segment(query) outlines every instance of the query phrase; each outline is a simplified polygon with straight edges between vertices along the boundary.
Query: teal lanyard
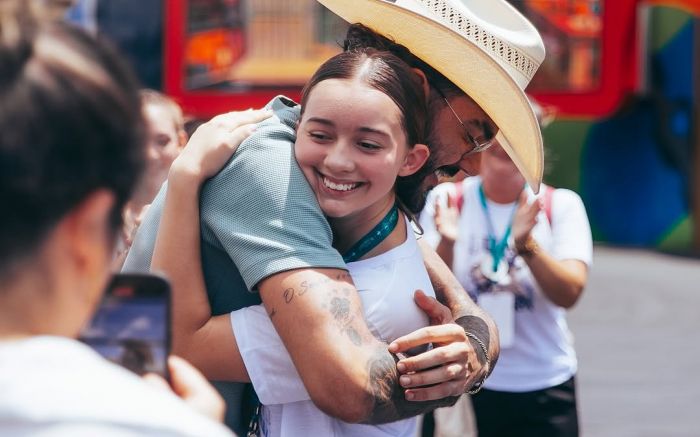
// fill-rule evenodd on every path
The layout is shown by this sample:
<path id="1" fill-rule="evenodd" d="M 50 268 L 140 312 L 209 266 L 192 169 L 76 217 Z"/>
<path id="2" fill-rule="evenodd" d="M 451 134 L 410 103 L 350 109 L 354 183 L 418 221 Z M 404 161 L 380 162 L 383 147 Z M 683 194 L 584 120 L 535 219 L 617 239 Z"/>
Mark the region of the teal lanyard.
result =
<path id="1" fill-rule="evenodd" d="M 385 239 L 395 229 L 398 222 L 398 208 L 395 203 L 391 209 L 379 223 L 348 250 L 343 256 L 344 262 L 348 263 L 356 261 L 360 259 Z"/>
<path id="2" fill-rule="evenodd" d="M 509 222 L 503 237 L 500 241 L 497 241 L 492 221 L 489 213 L 487 201 L 483 189 L 483 185 L 479 184 L 479 194 L 482 207 L 485 217 L 487 223 L 489 248 L 493 261 L 493 271 L 496 272 L 499 264 L 504 255 L 512 229 L 513 220 L 518 204 L 517 199 L 513 208 Z"/>

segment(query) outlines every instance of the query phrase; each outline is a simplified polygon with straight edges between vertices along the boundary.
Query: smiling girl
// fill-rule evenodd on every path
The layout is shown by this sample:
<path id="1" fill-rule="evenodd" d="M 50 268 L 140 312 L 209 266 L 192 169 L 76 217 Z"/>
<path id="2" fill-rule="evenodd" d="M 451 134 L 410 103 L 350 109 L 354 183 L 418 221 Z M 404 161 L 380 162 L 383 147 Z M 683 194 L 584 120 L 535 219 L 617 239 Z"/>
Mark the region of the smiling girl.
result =
<path id="1" fill-rule="evenodd" d="M 423 143 L 427 130 L 425 95 L 417 75 L 402 61 L 387 52 L 364 50 L 339 54 L 322 65 L 304 89 L 294 148 L 296 159 L 333 231 L 335 248 L 342 254 L 362 300 L 365 319 L 373 334 L 386 343 L 428 325 L 429 319 L 414 303 L 413 290 L 422 288 L 428 296 L 435 296 L 408 218 L 420 207 L 412 200 L 419 185 L 409 177 L 422 167 L 429 155 L 428 147 Z M 158 235 L 152 267 L 168 273 L 187 271 L 188 275 L 173 275 L 173 301 L 174 344 L 195 345 L 178 351 L 202 365 L 203 372 L 214 379 L 252 382 L 264 407 L 258 423 L 264 435 L 331 435 L 410 436 L 416 432 L 416 420 L 412 418 L 377 426 L 345 423 L 326 414 L 314 405 L 295 367 L 304 366 L 302 360 L 292 361 L 271 321 L 276 311 L 257 305 L 235 311 L 229 315 L 211 317 L 203 280 L 199 244 L 199 186 L 222 167 L 233 152 L 229 147 L 217 148 L 198 140 L 196 134 L 171 169 L 164 213 Z M 329 306 L 339 324 L 345 323 L 348 310 L 341 299 L 332 299 Z M 236 349 L 225 361 L 214 359 L 220 351 L 198 346 L 207 343 Z M 174 240 L 192 243 L 173 251 L 167 242 Z M 308 332 L 308 341 L 314 341 L 314 332 Z"/>

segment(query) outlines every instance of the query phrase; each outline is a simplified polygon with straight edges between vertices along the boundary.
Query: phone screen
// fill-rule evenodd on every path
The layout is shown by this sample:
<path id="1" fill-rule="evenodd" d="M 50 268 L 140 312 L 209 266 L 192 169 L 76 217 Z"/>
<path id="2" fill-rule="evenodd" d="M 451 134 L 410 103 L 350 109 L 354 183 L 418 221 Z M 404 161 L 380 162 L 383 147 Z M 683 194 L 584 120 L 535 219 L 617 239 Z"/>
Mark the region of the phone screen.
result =
<path id="1" fill-rule="evenodd" d="M 170 296 L 168 283 L 161 277 L 150 275 L 117 274 L 113 277 L 94 316 L 81 332 L 80 340 L 89 345 L 104 357 L 140 375 L 151 372 L 167 378 L 167 366 L 166 362 L 170 347 L 169 324 L 169 308 Z"/>

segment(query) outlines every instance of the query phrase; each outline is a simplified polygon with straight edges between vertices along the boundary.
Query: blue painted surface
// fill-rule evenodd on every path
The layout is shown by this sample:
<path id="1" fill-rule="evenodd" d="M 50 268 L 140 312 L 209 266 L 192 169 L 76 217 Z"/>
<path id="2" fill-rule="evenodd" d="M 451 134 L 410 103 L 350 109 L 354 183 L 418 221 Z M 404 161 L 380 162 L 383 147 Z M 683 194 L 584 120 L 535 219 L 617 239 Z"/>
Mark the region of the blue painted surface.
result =
<path id="1" fill-rule="evenodd" d="M 680 172 L 669 164 L 660 153 L 653 135 L 654 124 L 657 117 L 652 104 L 638 104 L 629 112 L 599 123 L 592 128 L 582 158 L 584 168 L 582 190 L 590 219 L 605 241 L 618 244 L 652 246 L 681 218 L 687 214 L 684 180 Z"/>
<path id="2" fill-rule="evenodd" d="M 590 219 L 599 239 L 612 243 L 628 245 L 654 246 L 688 215 L 688 168 L 690 147 L 693 70 L 692 66 L 693 24 L 688 21 L 666 45 L 652 55 L 653 89 L 657 97 L 638 101 L 627 110 L 593 125 L 582 153 L 582 193 Z"/>
<path id="3" fill-rule="evenodd" d="M 655 81 L 655 88 L 665 96 L 671 99 L 688 99 L 692 98 L 693 71 L 692 64 L 693 24 L 691 19 L 686 25 L 682 26 L 674 37 L 658 51 L 652 55 L 652 63 L 654 66 L 654 73 L 659 75 L 659 80 Z"/>

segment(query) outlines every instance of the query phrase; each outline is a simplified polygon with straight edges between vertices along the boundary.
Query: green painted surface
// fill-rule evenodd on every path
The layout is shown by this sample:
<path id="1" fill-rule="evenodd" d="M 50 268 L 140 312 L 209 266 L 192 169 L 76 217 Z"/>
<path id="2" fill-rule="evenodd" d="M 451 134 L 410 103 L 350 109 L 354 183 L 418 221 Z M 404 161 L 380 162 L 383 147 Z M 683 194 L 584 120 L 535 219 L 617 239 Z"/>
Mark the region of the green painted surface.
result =
<path id="1" fill-rule="evenodd" d="M 656 246 L 662 250 L 669 250 L 673 251 L 680 250 L 689 249 L 691 245 L 693 229 L 693 222 L 690 216 L 685 216 L 674 226 L 670 229 L 668 233 L 659 240 Z"/>
<path id="2" fill-rule="evenodd" d="M 586 196 L 581 187 L 582 175 L 588 170 L 582 167 L 582 154 L 584 153 L 589 132 L 593 125 L 601 119 L 558 119 L 542 131 L 545 145 L 545 165 L 544 178 L 545 182 L 553 186 L 572 189 L 580 194 L 585 202 Z M 658 6 L 652 8 L 650 21 L 649 48 L 652 53 L 659 51 L 685 26 L 693 19 L 692 15 L 680 9 L 671 7 Z M 687 249 L 692 242 L 693 222 L 691 217 L 685 215 L 658 240 L 656 247 L 663 250 L 680 250 Z M 598 241 L 607 241 L 606 235 L 592 222 L 591 227 L 594 239 Z"/>
<path id="3" fill-rule="evenodd" d="M 606 237 L 606 236 L 596 225 L 596 223 L 589 220 L 593 241 L 598 242 L 605 242 L 610 240 Z"/>
<path id="4" fill-rule="evenodd" d="M 544 179 L 546 183 L 557 187 L 566 188 L 581 193 L 581 157 L 588 134 L 592 125 L 592 121 L 577 119 L 561 119 L 554 122 L 543 130 L 545 149 L 545 172 Z"/>
<path id="5" fill-rule="evenodd" d="M 670 7 L 660 6 L 652 8 L 650 24 L 651 29 L 649 42 L 651 51 L 655 52 L 661 49 L 675 36 L 677 32 L 691 20 L 692 16 L 683 10 Z"/>

